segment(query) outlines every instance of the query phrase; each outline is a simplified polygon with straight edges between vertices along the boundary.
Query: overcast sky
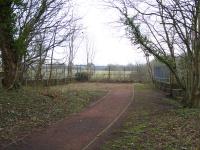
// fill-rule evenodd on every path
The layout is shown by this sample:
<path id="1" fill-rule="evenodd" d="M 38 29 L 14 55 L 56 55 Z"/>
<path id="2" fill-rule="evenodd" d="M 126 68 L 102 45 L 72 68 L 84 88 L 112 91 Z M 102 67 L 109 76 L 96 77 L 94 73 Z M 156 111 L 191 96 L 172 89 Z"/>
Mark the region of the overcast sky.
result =
<path id="1" fill-rule="evenodd" d="M 77 3 L 76 10 L 79 15 L 83 17 L 82 21 L 81 21 L 84 27 L 86 27 L 84 34 L 88 34 L 87 35 L 89 39 L 94 45 L 95 53 L 94 64 L 96 65 L 119 64 L 125 65 L 131 63 L 133 64 L 138 63 L 145 63 L 145 61 L 144 54 L 139 50 L 129 43 L 131 42 L 125 38 L 123 38 L 124 32 L 122 28 L 117 27 L 117 24 L 113 23 L 119 19 L 118 16 L 119 16 L 117 12 L 113 10 L 104 8 L 101 1 L 102 0 L 77 0 Z M 82 46 L 79 50 L 77 54 L 76 58 L 74 62 L 76 64 L 86 64 L 86 60 L 84 46 Z"/>

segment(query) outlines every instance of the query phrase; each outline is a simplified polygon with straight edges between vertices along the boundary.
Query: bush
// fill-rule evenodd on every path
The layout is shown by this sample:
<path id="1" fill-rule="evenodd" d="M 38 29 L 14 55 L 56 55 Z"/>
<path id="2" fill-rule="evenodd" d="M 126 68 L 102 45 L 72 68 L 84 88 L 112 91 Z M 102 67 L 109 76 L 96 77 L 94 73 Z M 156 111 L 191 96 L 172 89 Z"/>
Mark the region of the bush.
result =
<path id="1" fill-rule="evenodd" d="M 90 77 L 91 77 L 89 73 L 85 72 L 80 72 L 75 74 L 75 79 L 78 81 L 89 81 Z"/>

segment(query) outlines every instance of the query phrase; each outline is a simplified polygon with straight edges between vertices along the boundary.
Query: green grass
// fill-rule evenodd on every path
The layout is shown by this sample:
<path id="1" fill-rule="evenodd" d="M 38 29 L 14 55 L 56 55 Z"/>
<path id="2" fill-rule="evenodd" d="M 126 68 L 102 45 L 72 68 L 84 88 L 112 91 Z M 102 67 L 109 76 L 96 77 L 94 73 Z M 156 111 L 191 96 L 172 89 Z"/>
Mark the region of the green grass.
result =
<path id="1" fill-rule="evenodd" d="M 79 112 L 82 110 L 92 102 L 98 99 L 107 93 L 105 90 L 94 88 L 89 90 L 82 88 L 75 88 L 70 85 L 68 86 L 59 86 L 48 88 L 26 88 L 16 91 L 12 91 L 8 92 L 1 89 L 0 92 L 0 146 L 15 140 L 28 134 L 34 129 L 38 128 L 42 128 L 56 121 L 66 117 L 70 114 Z"/>
<path id="2" fill-rule="evenodd" d="M 142 92 L 147 91 L 154 88 L 153 85 L 149 84 L 135 83 L 134 85 L 134 89 L 137 91 L 144 91 Z"/>
<path id="3" fill-rule="evenodd" d="M 122 69 L 121 71 L 110 71 L 110 79 L 113 80 L 123 80 L 125 75 L 125 78 L 126 80 L 130 78 L 130 75 L 134 75 L 137 73 L 135 72 L 129 71 L 125 71 L 125 73 Z M 108 70 L 96 70 L 93 76 L 92 75 L 92 80 L 105 79 L 107 79 L 109 75 L 108 76 L 109 72 Z M 52 74 L 52 78 L 63 79 L 61 78 L 66 78 L 67 76 L 67 70 L 65 70 L 66 72 L 64 73 L 64 69 L 57 69 L 57 72 L 56 69 L 53 69 Z M 45 79 L 48 79 L 49 73 L 50 75 L 50 70 L 42 70 L 42 74 L 43 74 Z M 31 78 L 34 79 L 35 75 L 35 71 L 31 70 L 30 69 L 28 73 Z M 75 68 L 73 71 L 73 75 L 74 75 L 78 72 L 77 71 Z M 87 72 L 87 70 L 80 70 L 83 72 Z"/>
<path id="4" fill-rule="evenodd" d="M 102 150 L 161 150 L 159 149 L 166 150 L 200 150 L 200 109 L 196 108 L 196 109 L 183 108 L 179 103 L 172 99 L 166 98 L 151 88 L 151 86 L 140 84 L 135 84 L 135 102 L 132 107 L 128 113 L 127 117 L 120 129 L 119 129 L 113 133 L 116 133 L 112 135 L 110 140 L 103 146 Z"/>

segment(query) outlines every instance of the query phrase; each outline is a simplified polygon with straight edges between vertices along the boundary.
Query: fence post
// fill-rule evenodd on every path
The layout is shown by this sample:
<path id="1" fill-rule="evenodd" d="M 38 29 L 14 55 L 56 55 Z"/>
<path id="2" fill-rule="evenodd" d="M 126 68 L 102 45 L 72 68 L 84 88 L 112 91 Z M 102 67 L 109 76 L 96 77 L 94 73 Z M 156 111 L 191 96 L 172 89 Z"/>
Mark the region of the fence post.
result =
<path id="1" fill-rule="evenodd" d="M 79 71 L 78 68 L 78 64 L 76 68 L 78 74 Z"/>
<path id="2" fill-rule="evenodd" d="M 124 80 L 125 82 L 125 77 L 126 69 L 124 65 L 124 67 Z"/>
<path id="3" fill-rule="evenodd" d="M 66 82 L 66 66 L 64 64 L 64 85 Z"/>
<path id="4" fill-rule="evenodd" d="M 45 70 L 46 70 L 44 74 L 45 78 L 46 80 L 47 78 L 47 74 L 48 70 L 47 69 L 47 64 L 45 64 Z"/>
<path id="5" fill-rule="evenodd" d="M 111 75 L 111 67 L 109 65 L 109 71 L 108 78 L 110 81 Z"/>
<path id="6" fill-rule="evenodd" d="M 56 68 L 56 85 L 58 85 L 58 81 L 57 70 L 57 66 Z"/>

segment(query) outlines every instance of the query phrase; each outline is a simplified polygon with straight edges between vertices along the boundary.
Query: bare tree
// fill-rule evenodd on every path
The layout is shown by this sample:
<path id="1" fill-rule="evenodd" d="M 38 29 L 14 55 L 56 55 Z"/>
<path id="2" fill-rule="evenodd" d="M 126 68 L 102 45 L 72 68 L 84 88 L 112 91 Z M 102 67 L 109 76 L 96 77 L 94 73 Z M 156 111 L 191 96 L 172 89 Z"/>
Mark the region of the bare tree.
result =
<path id="1" fill-rule="evenodd" d="M 82 36 L 81 29 L 82 31 L 82 26 L 76 22 L 77 23 L 75 23 L 71 25 L 70 24 L 70 29 L 71 33 L 69 37 L 68 36 L 67 44 L 68 42 L 67 47 L 67 55 L 68 69 L 67 67 L 68 74 L 68 78 L 72 78 L 73 72 L 72 73 L 73 69 L 73 63 L 77 52 L 81 44 L 82 40 Z"/>
<path id="2" fill-rule="evenodd" d="M 42 67 L 46 60 L 47 55 L 49 50 L 47 49 L 44 43 L 45 39 L 44 41 L 45 35 L 39 35 L 39 36 L 36 48 L 39 54 L 39 56 L 36 67 L 36 72 L 35 79 L 38 80 L 42 80 L 43 77 L 42 72 Z"/>
<path id="3" fill-rule="evenodd" d="M 94 43 L 93 43 L 90 41 L 89 40 L 87 37 L 85 40 L 85 44 L 86 48 L 85 46 L 86 50 L 85 48 L 86 52 L 86 58 L 87 72 L 89 75 L 92 75 L 94 71 L 94 63 L 93 63 L 95 56 L 95 52 Z"/>
<path id="4" fill-rule="evenodd" d="M 51 51 L 50 60 L 50 72 L 49 76 L 48 83 L 49 84 L 52 78 L 53 68 L 53 63 L 54 53 L 55 47 L 53 47 Z M 57 27 L 54 32 L 53 41 L 53 45 L 54 45 L 56 41 Z"/>
<path id="5" fill-rule="evenodd" d="M 121 15 L 121 21 L 126 28 L 128 38 L 129 37 L 133 44 L 139 45 L 140 48 L 145 52 L 147 52 L 155 57 L 169 68 L 179 86 L 182 88 L 185 94 L 183 102 L 188 106 L 194 107 L 195 106 L 199 106 L 200 100 L 199 63 L 200 54 L 199 53 L 200 43 L 199 39 L 200 35 L 200 15 L 199 11 L 200 5 L 200 0 L 181 0 L 177 1 L 165 0 L 144 0 L 140 1 L 124 0 L 110 0 L 109 5 L 113 8 L 117 9 Z"/>
<path id="6" fill-rule="evenodd" d="M 156 83 L 155 82 L 153 75 L 153 71 L 149 57 L 149 54 L 147 53 L 145 53 L 146 63 L 148 72 L 150 79 L 152 82 L 152 83 Z"/>

